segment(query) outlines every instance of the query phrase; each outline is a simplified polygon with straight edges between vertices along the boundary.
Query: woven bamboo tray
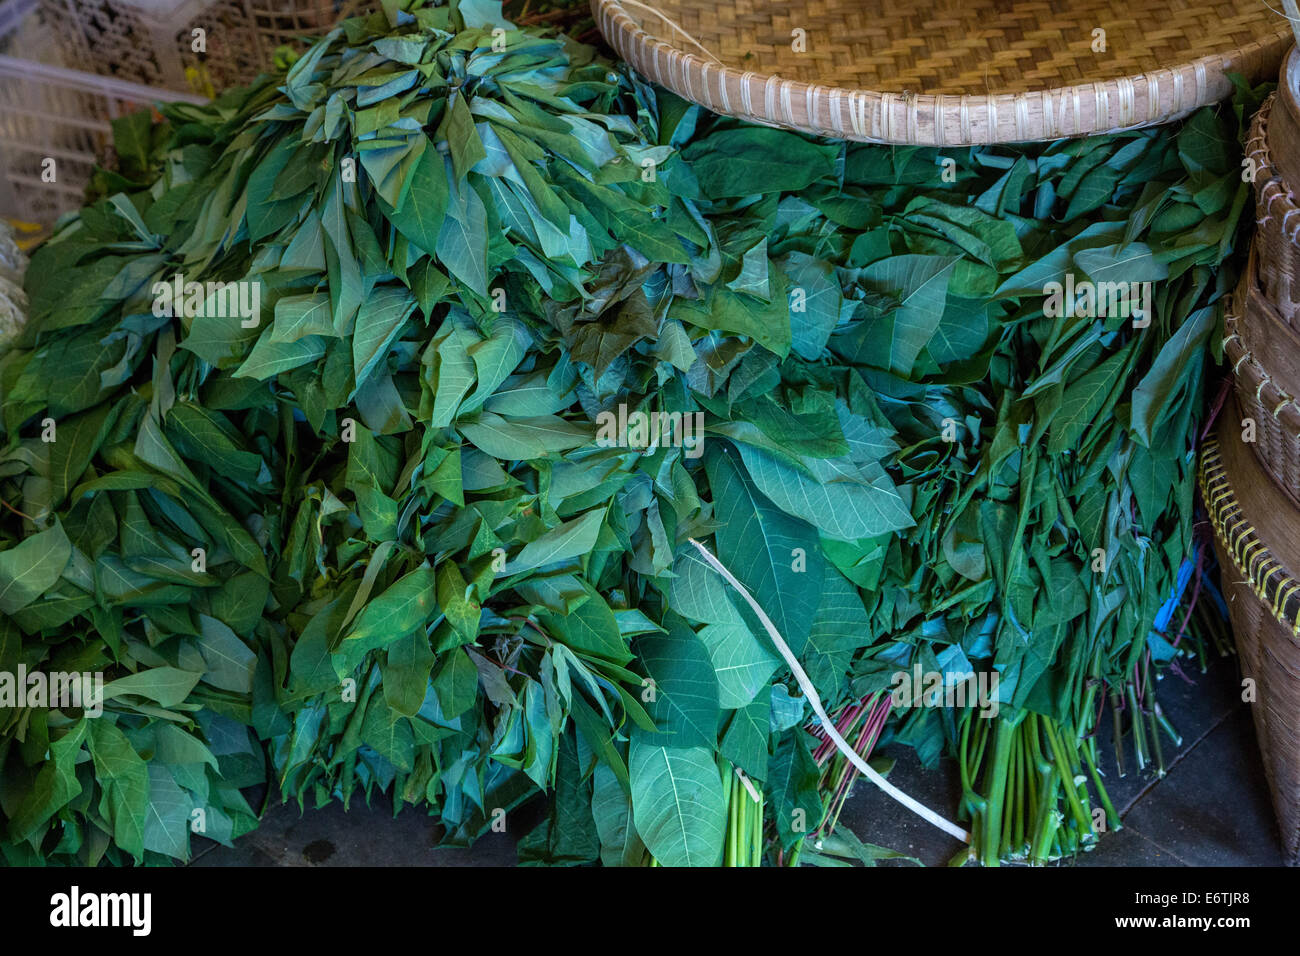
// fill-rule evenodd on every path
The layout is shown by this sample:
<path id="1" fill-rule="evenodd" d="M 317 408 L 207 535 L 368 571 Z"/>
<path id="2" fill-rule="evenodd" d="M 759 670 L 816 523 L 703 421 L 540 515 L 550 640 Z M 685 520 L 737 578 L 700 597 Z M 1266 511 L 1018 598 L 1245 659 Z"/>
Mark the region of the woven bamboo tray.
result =
<path id="1" fill-rule="evenodd" d="M 1254 81 L 1275 75 L 1289 40 L 1285 19 L 1257 0 L 928 0 L 896 5 L 876 0 L 796 0 L 780 4 L 740 0 L 591 0 L 596 22 L 613 47 L 644 76 L 716 112 L 771 125 L 857 141 L 940 146 L 1055 139 L 1164 123 L 1230 94 L 1229 71 Z"/>
<path id="2" fill-rule="evenodd" d="M 1300 513 L 1261 472 L 1255 459 L 1241 447 L 1239 413 L 1230 400 L 1215 432 L 1207 440 L 1201 454 L 1199 480 L 1215 537 L 1215 546 L 1223 576 L 1223 585 L 1244 675 L 1255 682 L 1256 697 L 1251 709 L 1282 838 L 1286 860 L 1293 865 L 1300 861 L 1300 635 L 1300 582 L 1290 569 L 1300 568 Z"/>
<path id="3" fill-rule="evenodd" d="M 1254 422 L 1256 439 L 1253 448 L 1261 466 L 1300 509 L 1300 399 L 1300 336 L 1285 322 L 1262 292 L 1257 276 L 1257 253 L 1253 250 L 1225 312 L 1224 352 L 1234 375 L 1234 386 L 1243 415 Z"/>

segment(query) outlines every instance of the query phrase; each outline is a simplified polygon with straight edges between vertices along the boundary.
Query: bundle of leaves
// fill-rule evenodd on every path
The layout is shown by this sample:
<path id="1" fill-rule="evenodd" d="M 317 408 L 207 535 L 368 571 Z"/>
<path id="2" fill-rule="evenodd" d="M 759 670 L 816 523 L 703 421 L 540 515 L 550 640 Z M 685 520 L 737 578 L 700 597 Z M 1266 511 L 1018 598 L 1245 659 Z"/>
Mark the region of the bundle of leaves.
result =
<path id="1" fill-rule="evenodd" d="M 1154 680 L 1181 654 L 1174 612 L 1190 575 L 1195 443 L 1206 375 L 1250 188 L 1241 170 L 1241 132 L 1264 91 L 1241 88 L 1232 108 L 1200 111 L 1181 125 L 1048 145 L 944 151 L 817 143 L 664 103 L 664 125 L 693 174 L 696 206 L 714 226 L 729 288 L 769 298 L 791 309 L 790 341 L 773 341 L 779 315 L 746 325 L 753 306 L 730 291 L 675 301 L 668 315 L 707 312 L 715 327 L 747 333 L 767 348 L 737 365 L 740 383 L 756 358 L 771 369 L 753 399 L 735 400 L 731 380 L 696 388 L 697 397 L 720 421 L 708 425 L 740 479 L 705 455 L 718 528 L 716 550 L 801 652 L 822 696 L 852 708 L 894 689 L 896 718 L 882 739 L 910 743 L 929 764 L 945 751 L 959 757 L 978 859 L 1047 859 L 1084 849 L 1119 821 L 1106 793 L 1094 736 L 1103 704 L 1113 706 L 1116 750 L 1130 729 L 1135 766 L 1163 772 L 1159 735 L 1178 737 L 1154 703 Z M 728 622 L 717 593 L 697 602 L 680 561 L 671 606 L 708 632 Z M 952 697 L 955 683 L 989 670 L 998 676 L 991 707 Z M 794 412 L 783 432 L 747 412 L 752 400 Z M 784 826 L 789 800 L 774 815 L 783 849 L 801 841 Z M 898 680 L 900 673 L 942 677 L 942 690 Z M 795 736 L 798 766 L 809 774 L 805 735 Z M 790 550 L 822 556 L 804 565 L 784 560 Z M 1120 302 L 1068 297 L 1103 295 L 1116 283 Z M 722 752 L 762 780 L 764 768 Z M 747 417 L 760 427 L 746 436 L 736 424 Z M 819 424 L 810 410 L 836 412 Z M 799 599 L 821 590 L 821 605 Z"/>
<path id="2" fill-rule="evenodd" d="M 789 851 L 825 814 L 806 705 L 752 613 L 687 543 L 705 539 L 775 622 L 828 706 L 876 698 L 900 669 L 1001 675 L 996 739 L 1018 734 L 1028 711 L 1061 729 L 1063 766 L 1078 758 L 1100 698 L 1179 653 L 1150 632 L 1188 544 L 1193 439 L 1210 336 L 1244 199 L 1234 116 L 1202 110 L 1182 126 L 1068 143 L 941 152 L 824 142 L 717 118 L 641 82 L 566 38 L 513 29 L 482 2 L 434 6 L 411 0 L 345 22 L 281 74 L 215 100 L 118 122 L 119 171 L 99 177 L 105 196 L 62 223 L 27 272 L 32 316 L 18 343 L 0 353 L 0 671 L 106 672 L 103 712 L 0 700 L 0 807 L 9 861 L 185 859 L 192 831 L 227 843 L 256 823 L 241 790 L 263 780 L 302 806 L 384 791 L 439 816 L 450 843 L 468 843 L 520 803 L 546 792 L 549 815 L 519 846 L 526 861 L 705 864 L 720 862 L 739 768 L 761 811 L 733 814 L 754 842 Z M 1094 281 L 1153 282 L 1150 323 L 1135 329 L 1131 311 L 1046 317 L 1043 284 L 1070 271 Z M 969 707 L 905 708 L 885 732 L 934 760 L 946 746 L 976 768 Z M 1052 813 L 1081 799 L 1060 768 L 1034 795 Z M 1001 821 L 1001 802 L 971 786 L 971 811 Z M 1047 853 L 1087 842 L 1064 828 L 1047 834 Z M 1005 789 L 1008 762 L 989 759 L 989 790 Z M 993 833 L 990 861 L 1016 852 Z"/>

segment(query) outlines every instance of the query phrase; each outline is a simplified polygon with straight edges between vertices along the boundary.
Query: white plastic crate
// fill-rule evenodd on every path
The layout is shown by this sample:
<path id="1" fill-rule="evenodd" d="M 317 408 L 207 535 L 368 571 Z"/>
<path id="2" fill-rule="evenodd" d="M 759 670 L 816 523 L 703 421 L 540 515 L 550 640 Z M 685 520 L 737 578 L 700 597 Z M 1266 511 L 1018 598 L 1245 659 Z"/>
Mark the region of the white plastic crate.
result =
<path id="1" fill-rule="evenodd" d="M 86 185 L 96 164 L 110 160 L 112 142 L 111 119 L 163 100 L 204 101 L 195 94 L 157 88 L 67 68 L 58 48 L 51 40 L 49 26 L 38 18 L 31 2 L 4 0 L 0 4 L 0 116 L 0 216 L 20 222 L 49 225 L 62 213 L 81 205 Z"/>
<path id="2" fill-rule="evenodd" d="M 343 17 L 352 15 L 362 4 L 359 0 L 38 0 L 42 16 L 53 28 L 53 37 L 65 55 L 85 70 L 143 84 L 208 93 L 248 81 L 271 66 L 277 46 L 303 47 L 302 38 L 324 35 Z M 202 51 L 196 51 L 196 30 L 201 30 Z"/>
<path id="3" fill-rule="evenodd" d="M 302 38 L 325 34 L 339 20 L 369 5 L 365 0 L 0 0 L 0 217 L 44 226 L 80 204 L 94 165 L 111 161 L 111 119 L 158 101 L 177 100 L 200 102 L 213 92 L 248 81 L 271 66 L 277 46 L 303 46 Z M 193 29 L 202 28 L 205 52 L 193 51 Z M 48 159 L 54 160 L 54 182 L 48 182 Z"/>

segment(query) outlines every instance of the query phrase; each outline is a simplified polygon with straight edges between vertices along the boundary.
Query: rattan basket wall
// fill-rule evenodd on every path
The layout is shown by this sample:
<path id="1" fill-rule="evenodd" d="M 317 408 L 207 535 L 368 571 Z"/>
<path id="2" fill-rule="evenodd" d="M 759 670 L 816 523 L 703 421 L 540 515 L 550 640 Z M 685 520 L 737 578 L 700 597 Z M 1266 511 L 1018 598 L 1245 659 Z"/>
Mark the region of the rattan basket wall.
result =
<path id="1" fill-rule="evenodd" d="M 1300 399 L 1300 335 L 1287 324 L 1261 289 L 1257 272 L 1258 254 L 1252 253 L 1225 313 L 1224 351 L 1233 374 L 1235 390 L 1243 416 L 1252 420 L 1256 437 L 1253 447 L 1260 465 L 1292 500 L 1294 507 L 1300 508 Z"/>
<path id="2" fill-rule="evenodd" d="M 1256 81 L 1274 75 L 1291 36 L 1284 18 L 1259 0 L 1032 0 L 919 0 L 901 5 L 872 0 L 796 0 L 780 3 L 745 0 L 590 0 L 598 26 L 615 49 L 646 77 L 716 112 L 813 133 L 862 141 L 943 146 L 1080 136 L 1166 122 L 1230 94 L 1230 71 Z"/>
<path id="3" fill-rule="evenodd" d="M 1275 124 L 1272 119 L 1286 115 L 1283 103 L 1275 93 L 1267 99 L 1252 121 L 1246 147 L 1247 156 L 1253 167 L 1257 226 L 1255 242 L 1259 259 L 1259 277 L 1264 295 L 1276 305 L 1285 320 L 1300 328 L 1300 207 L 1278 164 L 1284 154 L 1300 160 L 1300 138 L 1286 139 L 1288 126 Z"/>
<path id="4" fill-rule="evenodd" d="M 1241 420 L 1233 402 L 1228 402 L 1217 428 L 1206 442 L 1200 458 L 1199 483 L 1210 517 L 1228 605 L 1244 676 L 1254 681 L 1255 691 L 1252 713 L 1288 864 L 1300 863 L 1300 626 L 1300 582 L 1291 569 L 1300 568 L 1300 513 L 1261 471 L 1256 459 L 1241 447 Z"/>
<path id="5" fill-rule="evenodd" d="M 1300 155 L 1296 155 L 1296 148 L 1300 146 L 1300 53 L 1293 47 L 1283 63 L 1279 76 L 1270 142 L 1279 175 L 1288 183 L 1300 183 Z"/>

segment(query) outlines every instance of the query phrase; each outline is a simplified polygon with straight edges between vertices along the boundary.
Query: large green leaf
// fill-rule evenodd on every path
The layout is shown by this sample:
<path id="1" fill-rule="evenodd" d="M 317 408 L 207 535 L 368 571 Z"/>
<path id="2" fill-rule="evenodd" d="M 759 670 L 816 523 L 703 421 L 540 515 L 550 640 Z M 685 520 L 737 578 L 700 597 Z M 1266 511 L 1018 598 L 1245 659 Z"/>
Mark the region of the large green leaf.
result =
<path id="1" fill-rule="evenodd" d="M 632 736 L 629 760 L 633 817 L 637 831 L 652 855 L 662 866 L 716 866 L 721 858 L 726 810 L 719 771 L 709 750 L 703 747 L 664 747 L 647 740 L 639 729 Z"/>
<path id="2" fill-rule="evenodd" d="M 822 812 L 822 803 L 817 788 L 818 768 L 808 748 L 804 734 L 796 733 L 782 738 L 769 762 L 769 775 L 764 789 L 772 803 L 772 810 L 782 846 L 788 848 L 817 828 Z"/>
<path id="3" fill-rule="evenodd" d="M 779 658 L 761 644 L 744 624 L 712 624 L 701 629 L 698 636 L 707 648 L 717 681 L 720 706 L 724 709 L 742 708 L 753 701 L 779 666 Z"/>
<path id="4" fill-rule="evenodd" d="M 776 625 L 778 632 L 797 655 L 809 636 L 822 586 L 824 559 L 813 527 L 777 509 L 754 487 L 731 452 L 712 446 L 705 459 L 718 527 L 715 534 L 719 559 L 751 594 Z"/>
<path id="5" fill-rule="evenodd" d="M 439 247 L 439 236 L 445 220 L 449 193 L 446 165 L 440 152 L 432 148 L 425 148 L 408 176 L 408 181 L 402 185 L 406 200 L 397 210 L 390 207 L 383 209 L 387 218 L 408 240 L 427 253 L 435 253 Z"/>
<path id="6" fill-rule="evenodd" d="M 641 866 L 646 850 L 633 821 L 631 796 L 607 764 L 599 763 L 592 775 L 593 784 L 591 809 L 601 846 L 601 860 L 607 866 Z"/>
<path id="7" fill-rule="evenodd" d="M 452 275 L 477 294 L 486 297 L 488 293 L 487 261 L 487 213 L 483 201 L 472 187 L 472 181 L 460 186 L 453 186 L 437 241 L 438 258 Z"/>
<path id="8" fill-rule="evenodd" d="M 865 358 L 878 367 L 905 377 L 910 376 L 917 358 L 937 331 L 944 313 L 949 281 L 958 262 L 955 257 L 910 254 L 886 258 L 865 268 L 863 272 L 864 285 L 893 299 L 892 306 L 881 319 L 879 331 L 873 331 L 869 340 L 872 344 Z"/>
<path id="9" fill-rule="evenodd" d="M 825 571 L 824 588 L 807 644 L 801 655 L 801 662 L 814 685 L 825 699 L 835 699 L 854 653 L 872 641 L 871 624 L 857 588 L 833 567 Z"/>
<path id="10" fill-rule="evenodd" d="M 557 563 L 590 553 L 595 545 L 604 517 L 603 510 L 595 509 L 550 529 L 525 545 L 507 567 L 508 573 L 517 573 Z"/>
<path id="11" fill-rule="evenodd" d="M 352 346 L 356 383 L 364 383 L 379 363 L 384 359 L 407 319 L 416 307 L 416 300 L 408 290 L 399 286 L 385 286 L 375 290 L 365 301 L 357 314 Z"/>
<path id="12" fill-rule="evenodd" d="M 689 626 L 679 618 L 671 617 L 665 621 L 666 633 L 645 635 L 638 639 L 635 649 L 647 672 L 649 682 L 641 696 L 647 703 L 647 709 L 662 734 L 663 745 L 670 747 L 706 747 L 711 749 L 716 746 L 720 709 L 718 684 L 706 646 Z"/>
<path id="13" fill-rule="evenodd" d="M 336 673 L 341 666 L 346 671 L 359 662 L 366 652 L 385 646 L 421 627 L 431 618 L 436 608 L 436 577 L 432 567 L 422 566 L 401 577 L 377 597 L 367 603 L 354 620 L 339 648 L 340 656 L 336 664 Z"/>
<path id="14" fill-rule="evenodd" d="M 13 548 L 0 552 L 0 611 L 11 615 L 32 603 L 56 583 L 70 560 L 72 547 L 61 525 L 56 522 L 52 527 L 26 538 Z"/>
<path id="15" fill-rule="evenodd" d="M 771 717 L 770 694 L 764 689 L 755 700 L 733 713 L 723 738 L 720 750 L 721 756 L 758 781 L 766 780 L 769 755 L 769 740 L 771 729 Z"/>
<path id="16" fill-rule="evenodd" d="M 145 812 L 142 842 L 144 849 L 164 854 L 183 861 L 189 858 L 189 835 L 193 802 L 179 786 L 167 768 L 152 762 L 148 767 L 149 789 Z"/>
<path id="17" fill-rule="evenodd" d="M 738 447 L 750 477 L 761 492 L 781 509 L 810 523 L 827 536 L 842 540 L 854 540 L 914 526 L 910 506 L 910 494 L 901 493 L 883 469 L 873 463 L 863 466 L 846 459 L 801 459 L 802 469 L 753 445 L 740 443 Z"/>
<path id="18" fill-rule="evenodd" d="M 175 706 L 185 700 L 189 693 L 202 677 L 202 672 L 184 670 L 172 667 L 164 666 L 152 668 L 107 682 L 103 692 L 106 701 L 126 695 L 145 697 L 165 707 Z"/>
<path id="19" fill-rule="evenodd" d="M 705 195 L 717 199 L 746 196 L 761 193 L 799 190 L 832 172 L 834 161 L 840 147 L 831 143 L 818 145 L 796 134 L 770 129 L 743 127 L 720 131 L 694 144 L 685 151 L 684 156 L 690 163 Z"/>
<path id="20" fill-rule="evenodd" d="M 125 850 L 138 859 L 142 857 L 145 821 L 149 806 L 150 784 L 147 764 L 135 750 L 122 732 L 109 720 L 96 719 L 89 722 L 88 746 L 103 790 L 100 802 L 100 810 L 113 826 L 113 839 Z"/>

